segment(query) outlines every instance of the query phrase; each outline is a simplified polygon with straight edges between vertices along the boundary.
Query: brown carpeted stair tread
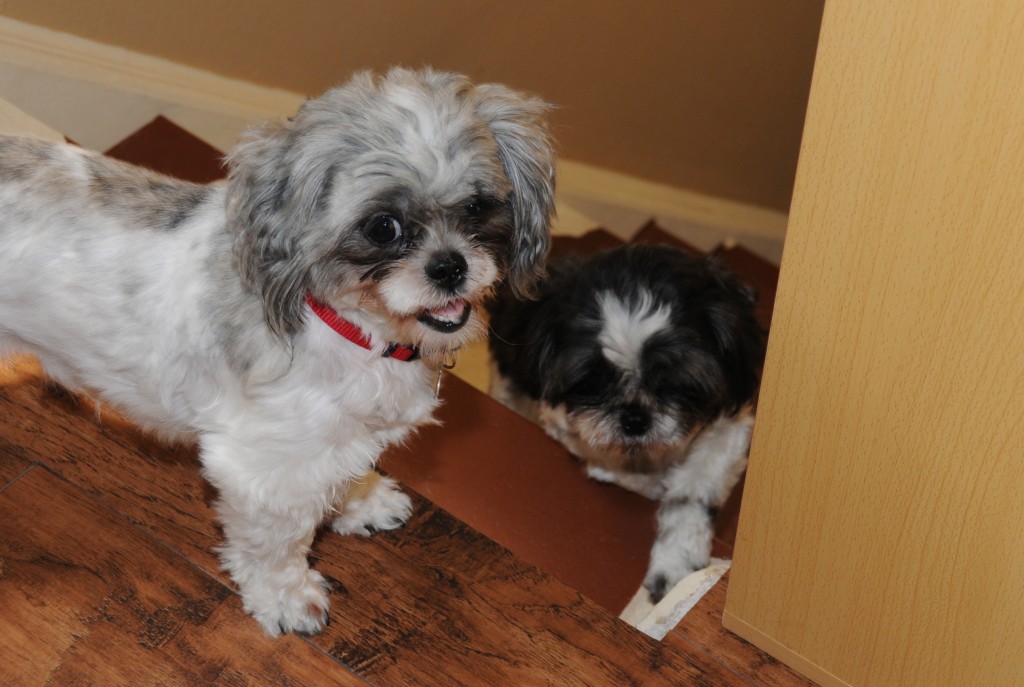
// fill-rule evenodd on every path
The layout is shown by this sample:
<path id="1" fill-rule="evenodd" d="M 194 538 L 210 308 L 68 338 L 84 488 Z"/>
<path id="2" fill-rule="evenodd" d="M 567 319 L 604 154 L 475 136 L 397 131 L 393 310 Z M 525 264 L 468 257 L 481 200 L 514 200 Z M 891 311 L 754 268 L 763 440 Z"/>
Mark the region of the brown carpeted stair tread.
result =
<path id="1" fill-rule="evenodd" d="M 535 425 L 452 375 L 443 380 L 443 405 L 437 414 L 443 425 L 422 430 L 406 447 L 390 450 L 382 460 L 382 468 L 422 495 L 503 546 L 617 614 L 626 604 L 642 581 L 654 535 L 655 503 L 625 490 L 586 479 L 579 462 Z"/>

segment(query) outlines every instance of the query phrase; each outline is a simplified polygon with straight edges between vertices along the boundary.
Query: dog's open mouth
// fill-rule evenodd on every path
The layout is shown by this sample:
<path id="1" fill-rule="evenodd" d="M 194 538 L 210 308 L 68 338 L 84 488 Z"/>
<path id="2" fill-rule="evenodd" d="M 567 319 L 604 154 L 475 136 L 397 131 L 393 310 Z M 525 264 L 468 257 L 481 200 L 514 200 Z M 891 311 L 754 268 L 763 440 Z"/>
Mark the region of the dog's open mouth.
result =
<path id="1" fill-rule="evenodd" d="M 438 308 L 423 311 L 418 315 L 417 320 L 430 328 L 443 333 L 452 333 L 463 327 L 470 317 L 472 306 L 464 300 L 456 299 Z"/>

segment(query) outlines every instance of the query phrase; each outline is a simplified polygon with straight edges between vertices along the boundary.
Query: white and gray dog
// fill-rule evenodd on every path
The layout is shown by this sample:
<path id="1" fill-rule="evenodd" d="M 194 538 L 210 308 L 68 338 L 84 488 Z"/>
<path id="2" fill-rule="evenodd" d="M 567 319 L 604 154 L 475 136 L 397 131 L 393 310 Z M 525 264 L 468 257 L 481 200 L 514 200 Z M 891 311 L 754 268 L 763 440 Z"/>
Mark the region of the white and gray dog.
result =
<path id="1" fill-rule="evenodd" d="M 507 292 L 491 306 L 492 395 L 535 422 L 585 462 L 591 478 L 612 482 L 659 501 L 658 531 L 644 585 L 656 602 L 683 576 L 708 564 L 715 516 L 744 469 L 752 424 L 751 405 L 758 386 L 765 337 L 755 315 L 756 295 L 712 259 L 691 257 L 674 248 L 636 245 L 605 252 L 588 259 L 553 260 L 537 300 L 522 300 Z"/>
<path id="2" fill-rule="evenodd" d="M 380 77 L 365 73 L 303 105 L 293 119 L 252 129 L 229 155 L 227 184 L 197 185 L 174 180 L 73 147 L 24 138 L 0 138 L 0 353 L 32 352 L 56 380 L 94 393 L 158 435 L 198 441 L 204 475 L 219 490 L 217 509 L 225 536 L 220 558 L 240 590 L 245 606 L 272 636 L 282 631 L 318 632 L 328 619 L 326 580 L 306 563 L 314 532 L 327 517 L 340 534 L 399 527 L 410 514 L 411 500 L 372 470 L 381 451 L 432 418 L 438 369 L 445 357 L 482 332 L 481 305 L 499 283 L 522 294 L 530 291 L 542 269 L 553 205 L 554 161 L 545 124 L 546 104 L 498 85 L 473 85 L 460 75 L 395 69 Z"/>

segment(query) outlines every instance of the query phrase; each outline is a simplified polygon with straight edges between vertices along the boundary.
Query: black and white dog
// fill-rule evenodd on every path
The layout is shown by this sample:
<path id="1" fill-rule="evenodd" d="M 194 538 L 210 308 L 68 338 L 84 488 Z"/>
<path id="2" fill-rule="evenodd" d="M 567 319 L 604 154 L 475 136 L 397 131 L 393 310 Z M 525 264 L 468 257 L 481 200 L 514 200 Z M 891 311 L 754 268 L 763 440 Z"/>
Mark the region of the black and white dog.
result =
<path id="1" fill-rule="evenodd" d="M 755 315 L 756 295 L 713 259 L 692 257 L 674 248 L 635 245 L 604 252 L 588 259 L 553 260 L 537 301 L 520 300 L 506 292 L 491 305 L 492 395 L 538 424 L 586 463 L 589 477 L 614 483 L 660 501 L 657 536 L 644 585 L 656 602 L 680 579 L 708 564 L 715 516 L 744 469 L 753 420 L 752 403 L 758 387 L 764 351 L 764 333 Z"/>

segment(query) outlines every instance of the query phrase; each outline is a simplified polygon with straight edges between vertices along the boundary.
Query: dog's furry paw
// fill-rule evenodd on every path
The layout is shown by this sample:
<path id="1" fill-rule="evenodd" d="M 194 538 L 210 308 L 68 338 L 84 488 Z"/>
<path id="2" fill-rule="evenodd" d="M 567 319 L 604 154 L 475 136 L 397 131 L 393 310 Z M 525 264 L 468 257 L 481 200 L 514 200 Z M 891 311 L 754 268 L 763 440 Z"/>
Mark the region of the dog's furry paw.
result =
<path id="1" fill-rule="evenodd" d="M 658 604 L 672 588 L 681 580 L 690 574 L 705 567 L 707 562 L 703 564 L 686 564 L 670 569 L 652 567 L 648 572 L 643 584 L 649 595 L 652 603 Z"/>
<path id="2" fill-rule="evenodd" d="M 662 498 L 665 492 L 665 484 L 660 475 L 651 475 L 610 470 L 596 465 L 586 465 L 586 473 L 589 478 L 599 482 L 613 484 L 642 495 L 649 499 L 656 500 Z"/>
<path id="3" fill-rule="evenodd" d="M 688 575 L 707 566 L 710 561 L 710 554 L 709 547 L 698 550 L 683 546 L 674 549 L 668 546 L 660 546 L 660 541 L 652 548 L 651 562 L 644 583 L 653 603 L 657 603 L 682 579 Z"/>
<path id="4" fill-rule="evenodd" d="M 589 478 L 602 483 L 617 483 L 617 475 L 610 470 L 594 465 L 586 465 L 586 473 Z"/>
<path id="5" fill-rule="evenodd" d="M 345 498 L 337 507 L 340 514 L 332 521 L 332 530 L 343 535 L 354 534 L 368 537 L 373 531 L 388 530 L 400 527 L 408 520 L 412 511 L 412 502 L 409 496 L 403 493 L 394 479 L 371 472 L 361 483 L 353 484 Z"/>
<path id="6" fill-rule="evenodd" d="M 663 504 L 659 514 L 659 532 L 652 549 L 650 562 L 644 585 L 651 597 L 652 602 L 657 603 L 682 579 L 691 573 L 709 565 L 713 532 L 709 516 L 703 507 L 686 505 L 682 507 Z"/>
<path id="7" fill-rule="evenodd" d="M 651 603 L 656 604 L 660 602 L 664 597 L 669 589 L 669 581 L 667 575 L 660 573 L 649 573 L 647 578 L 644 581 L 644 586 L 649 595 Z"/>
<path id="8" fill-rule="evenodd" d="M 269 587 L 244 593 L 245 607 L 260 623 L 267 634 L 274 637 L 284 633 L 318 634 L 328 623 L 328 614 L 329 604 L 327 583 L 321 574 L 311 569 L 306 569 L 303 578 L 284 588 L 274 589 Z"/>

